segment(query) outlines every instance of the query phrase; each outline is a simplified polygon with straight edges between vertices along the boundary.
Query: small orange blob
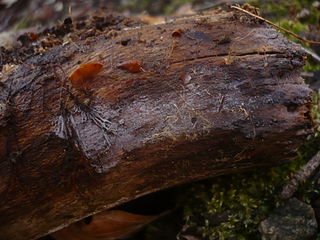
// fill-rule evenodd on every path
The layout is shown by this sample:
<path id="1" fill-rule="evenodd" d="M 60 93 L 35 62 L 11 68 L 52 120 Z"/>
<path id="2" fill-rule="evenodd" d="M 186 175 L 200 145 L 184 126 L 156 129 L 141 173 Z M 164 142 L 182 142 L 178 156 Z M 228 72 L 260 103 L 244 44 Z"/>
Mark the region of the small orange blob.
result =
<path id="1" fill-rule="evenodd" d="M 36 41 L 39 37 L 39 35 L 31 32 L 30 31 L 29 36 L 30 40 L 32 41 Z"/>
<path id="2" fill-rule="evenodd" d="M 97 62 L 91 62 L 83 64 L 82 64 L 70 75 L 69 79 L 71 82 L 73 87 L 76 88 L 84 88 L 88 81 L 92 79 L 102 70 L 103 66 L 101 63 Z"/>
<path id="3" fill-rule="evenodd" d="M 179 77 L 179 79 L 183 81 L 185 85 L 186 84 L 189 84 L 192 78 L 189 74 L 182 73 Z"/>
<path id="4" fill-rule="evenodd" d="M 184 32 L 183 30 L 179 29 L 175 30 L 172 32 L 172 37 L 177 38 L 181 37 Z"/>
<path id="5" fill-rule="evenodd" d="M 143 61 L 140 59 L 134 59 L 130 60 L 123 62 L 116 66 L 119 67 L 117 68 L 128 70 L 130 72 L 135 73 L 142 72 L 143 70 L 142 65 Z"/>

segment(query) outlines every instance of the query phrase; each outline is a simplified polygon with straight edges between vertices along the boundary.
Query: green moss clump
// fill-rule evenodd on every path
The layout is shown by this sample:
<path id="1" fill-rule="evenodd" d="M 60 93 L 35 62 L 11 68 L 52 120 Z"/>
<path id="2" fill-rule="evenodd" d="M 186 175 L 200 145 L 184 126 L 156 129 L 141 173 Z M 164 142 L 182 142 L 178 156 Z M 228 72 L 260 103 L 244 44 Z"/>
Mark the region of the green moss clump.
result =
<path id="1" fill-rule="evenodd" d="M 274 167 L 267 170 L 263 169 L 252 172 L 219 177 L 203 183 L 194 184 L 187 192 L 185 196 L 183 196 L 184 214 L 187 224 L 191 227 L 196 227 L 198 232 L 202 234 L 204 238 L 212 240 L 219 239 L 219 240 L 226 239 L 260 239 L 258 228 L 258 224 L 270 214 L 277 207 L 282 203 L 278 196 L 282 186 L 289 179 L 290 173 L 295 171 L 314 154 L 320 141 L 312 142 L 305 146 L 295 161 L 289 164 L 278 167 Z M 222 215 L 228 215 L 225 219 L 218 223 L 214 220 L 210 222 L 210 219 L 217 219 Z M 200 222 L 194 219 L 206 219 Z"/>
<path id="2" fill-rule="evenodd" d="M 176 9 L 180 6 L 187 3 L 192 3 L 195 1 L 193 0 L 173 0 L 164 8 L 164 12 L 166 15 L 173 14 Z"/>
<path id="3" fill-rule="evenodd" d="M 306 72 L 316 71 L 320 71 L 320 64 L 317 64 L 311 61 L 308 61 L 303 68 L 303 71 Z"/>
<path id="4" fill-rule="evenodd" d="M 211 183 L 203 184 L 196 184 L 189 190 L 187 203 L 184 208 L 185 210 L 185 217 L 189 226 L 197 226 L 198 230 L 205 237 L 209 239 L 260 239 L 257 230 L 257 226 L 261 220 L 265 218 L 271 210 L 280 203 L 276 196 L 276 191 L 287 178 L 287 169 L 273 168 L 268 171 L 258 171 L 250 173 L 216 178 Z M 220 223 L 216 223 L 212 224 L 208 219 L 216 217 L 227 214 L 227 218 Z M 207 219 L 202 225 L 192 220 L 195 216 Z"/>
<path id="5" fill-rule="evenodd" d="M 305 32 L 308 32 L 309 30 L 309 29 L 308 25 L 301 23 L 301 22 L 288 19 L 283 19 L 278 22 L 278 25 L 290 31 L 299 35 Z M 297 39 L 291 35 L 284 33 L 288 39 L 292 40 L 293 41 L 297 41 Z"/>
<path id="6" fill-rule="evenodd" d="M 137 12 L 148 11 L 149 7 L 150 9 L 150 4 L 151 4 L 149 0 L 129 0 L 120 5 L 119 10 L 121 11 L 128 10 L 132 12 Z"/>
<path id="7" fill-rule="evenodd" d="M 30 16 L 25 16 L 27 17 L 23 17 L 14 27 L 15 30 L 18 30 L 27 28 L 31 26 L 32 26 L 32 17 Z"/>

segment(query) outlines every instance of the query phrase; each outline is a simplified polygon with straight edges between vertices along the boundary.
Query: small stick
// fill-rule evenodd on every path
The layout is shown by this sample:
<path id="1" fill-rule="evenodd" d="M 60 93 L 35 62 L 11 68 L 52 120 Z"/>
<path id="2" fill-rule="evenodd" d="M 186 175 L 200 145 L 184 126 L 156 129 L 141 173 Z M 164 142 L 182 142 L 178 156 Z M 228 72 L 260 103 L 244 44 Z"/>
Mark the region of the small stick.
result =
<path id="1" fill-rule="evenodd" d="M 225 98 L 225 95 L 223 95 L 220 99 L 220 104 L 219 105 L 218 112 L 222 112 L 220 111 L 222 110 Z"/>
<path id="2" fill-rule="evenodd" d="M 229 8 L 233 8 L 245 13 L 256 18 L 265 22 L 275 27 L 276 28 L 281 30 L 287 33 L 304 42 L 310 43 L 313 44 L 320 44 L 320 42 L 318 41 L 309 40 L 304 38 L 282 27 L 275 24 L 268 20 L 261 17 L 246 10 L 237 6 L 232 6 Z"/>
<path id="3" fill-rule="evenodd" d="M 285 200 L 291 198 L 301 184 L 305 183 L 306 181 L 314 172 L 320 165 L 320 150 L 315 156 L 297 171 L 294 175 L 284 186 L 281 193 L 280 194 L 280 198 Z"/>
<path id="4" fill-rule="evenodd" d="M 314 52 L 306 48 L 302 47 L 303 50 L 308 54 L 315 60 L 319 62 L 320 62 L 320 56 L 318 55 Z"/>

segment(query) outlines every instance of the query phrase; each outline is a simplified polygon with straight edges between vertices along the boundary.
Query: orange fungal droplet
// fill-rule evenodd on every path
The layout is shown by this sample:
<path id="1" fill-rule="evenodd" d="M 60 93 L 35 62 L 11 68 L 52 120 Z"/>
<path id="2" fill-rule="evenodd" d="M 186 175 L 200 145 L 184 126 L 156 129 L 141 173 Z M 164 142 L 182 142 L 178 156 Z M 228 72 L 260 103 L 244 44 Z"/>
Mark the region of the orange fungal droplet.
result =
<path id="1" fill-rule="evenodd" d="M 143 61 L 140 59 L 134 59 L 130 60 L 123 62 L 116 66 L 119 67 L 117 68 L 128 70 L 130 72 L 135 73 L 142 72 L 143 70 L 142 65 Z"/>
<path id="2" fill-rule="evenodd" d="M 172 32 L 172 37 L 177 38 L 181 37 L 184 32 L 183 30 L 179 29 L 175 30 Z"/>
<path id="3" fill-rule="evenodd" d="M 88 63 L 82 64 L 74 71 L 72 73 L 69 78 L 74 88 L 84 88 L 88 81 L 92 79 L 102 70 L 103 66 L 101 63 L 97 62 L 90 62 Z"/>

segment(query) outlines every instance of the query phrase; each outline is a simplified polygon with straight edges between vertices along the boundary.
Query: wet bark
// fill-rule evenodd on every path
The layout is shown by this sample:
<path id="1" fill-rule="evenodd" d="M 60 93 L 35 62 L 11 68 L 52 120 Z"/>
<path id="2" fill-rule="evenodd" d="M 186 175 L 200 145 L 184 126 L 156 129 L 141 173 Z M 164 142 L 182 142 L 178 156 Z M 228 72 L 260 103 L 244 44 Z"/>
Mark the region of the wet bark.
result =
<path id="1" fill-rule="evenodd" d="M 311 121 L 309 117 L 310 90 L 300 77 L 299 71 L 304 62 L 304 54 L 298 46 L 283 38 L 277 31 L 244 16 L 239 17 L 232 12 L 226 13 L 222 12 L 179 18 L 161 24 L 105 31 L 70 40 L 26 59 L 3 73 L 1 81 L 0 188 L 0 239 L 35 239 L 84 217 L 152 192 L 195 180 L 283 163 L 294 158 L 297 149 L 311 129 Z M 82 63 L 97 62 L 104 64 L 102 71 L 88 80 L 83 88 L 73 86 L 67 77 Z M 123 63 L 131 60 L 141 63 L 141 70 L 133 72 L 123 67 Z"/>

